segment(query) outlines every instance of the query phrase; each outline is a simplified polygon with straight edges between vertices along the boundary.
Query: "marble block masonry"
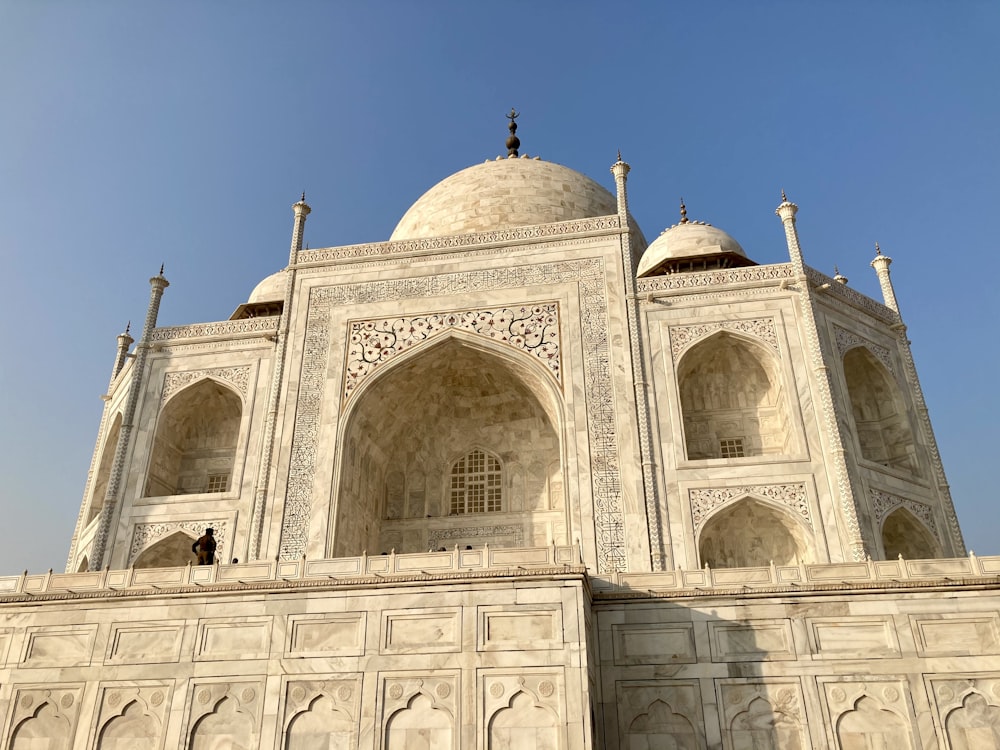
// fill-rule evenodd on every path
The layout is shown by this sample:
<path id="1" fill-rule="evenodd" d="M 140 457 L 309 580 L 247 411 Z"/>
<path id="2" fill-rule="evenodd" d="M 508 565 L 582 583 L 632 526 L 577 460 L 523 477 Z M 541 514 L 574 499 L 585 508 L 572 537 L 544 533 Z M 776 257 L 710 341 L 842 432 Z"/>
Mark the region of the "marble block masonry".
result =
<path id="1" fill-rule="evenodd" d="M 0 578 L 0 734 L 3 748 L 169 748 L 643 750 L 649 749 L 1000 748 L 1000 560 L 965 550 L 891 278 L 889 257 L 878 250 L 872 263 L 884 297 L 876 301 L 806 265 L 796 225 L 797 206 L 783 196 L 776 210 L 789 262 L 758 264 L 729 233 L 686 216 L 648 243 L 628 208 L 626 162 L 612 164 L 613 191 L 565 166 L 520 154 L 513 119 L 507 153 L 441 180 L 413 204 L 386 242 L 305 250 L 306 197 L 295 203 L 288 265 L 262 281 L 226 321 L 160 328 L 157 311 L 171 299 L 163 270 L 152 278 L 150 302 L 138 342 L 126 330 L 117 340 L 96 445 L 65 572 Z M 215 565 L 198 565 L 190 547 L 211 526 L 218 544 Z"/>

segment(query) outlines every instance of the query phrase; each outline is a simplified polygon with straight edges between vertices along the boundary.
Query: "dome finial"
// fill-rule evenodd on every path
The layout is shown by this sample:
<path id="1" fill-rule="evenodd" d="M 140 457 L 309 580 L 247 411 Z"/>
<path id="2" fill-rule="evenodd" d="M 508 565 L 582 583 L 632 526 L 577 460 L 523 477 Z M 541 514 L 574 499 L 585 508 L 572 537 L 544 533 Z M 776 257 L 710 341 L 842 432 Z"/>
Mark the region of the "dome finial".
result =
<path id="1" fill-rule="evenodd" d="M 684 224 L 688 223 L 687 212 L 686 206 L 683 197 L 680 200 L 680 224 Z"/>
<path id="2" fill-rule="evenodd" d="M 508 127 L 510 135 L 506 140 L 506 144 L 508 151 L 508 157 L 517 157 L 520 142 L 516 135 L 517 125 L 515 119 L 521 115 L 512 107 L 510 113 L 506 116 L 509 121 Z"/>

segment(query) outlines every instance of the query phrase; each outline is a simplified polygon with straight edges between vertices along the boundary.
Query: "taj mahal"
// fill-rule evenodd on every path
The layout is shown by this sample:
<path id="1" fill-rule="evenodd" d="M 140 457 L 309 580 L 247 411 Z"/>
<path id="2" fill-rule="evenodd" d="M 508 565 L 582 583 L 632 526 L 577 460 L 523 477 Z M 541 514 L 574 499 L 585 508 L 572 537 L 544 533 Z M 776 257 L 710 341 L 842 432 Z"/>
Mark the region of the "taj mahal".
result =
<path id="1" fill-rule="evenodd" d="M 872 250 L 881 300 L 810 267 L 791 199 L 779 194 L 772 247 L 742 247 L 702 206 L 641 220 L 670 227 L 647 238 L 628 208 L 629 165 L 619 156 L 601 180 L 522 152 L 513 110 L 504 151 L 432 185 L 403 215 L 388 240 L 351 246 L 306 247 L 307 196 L 293 204 L 290 250 L 226 320 L 163 328 L 156 319 L 171 297 L 164 269 L 152 277 L 144 325 L 109 342 L 110 383 L 65 573 L 0 577 L 0 739 L 9 750 L 75 749 L 500 750 L 1000 749 L 1000 558 L 974 556 L 965 548 L 904 324 L 906 289 L 894 289 L 888 253 Z M 214 531 L 215 560 L 203 565 L 192 551 L 208 527 Z"/>

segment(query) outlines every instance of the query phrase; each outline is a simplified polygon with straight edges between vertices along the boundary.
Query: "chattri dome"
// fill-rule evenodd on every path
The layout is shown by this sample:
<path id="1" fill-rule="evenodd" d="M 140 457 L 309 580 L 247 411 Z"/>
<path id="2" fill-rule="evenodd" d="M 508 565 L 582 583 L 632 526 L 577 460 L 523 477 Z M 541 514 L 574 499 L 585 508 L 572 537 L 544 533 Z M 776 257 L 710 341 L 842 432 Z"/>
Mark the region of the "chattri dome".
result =
<path id="1" fill-rule="evenodd" d="M 402 217 L 391 236 L 391 241 L 457 235 L 617 214 L 617 201 L 614 195 L 589 177 L 562 165 L 523 156 L 503 158 L 466 168 L 444 179 L 421 196 Z"/>
<path id="2" fill-rule="evenodd" d="M 637 277 L 687 270 L 702 270 L 710 268 L 753 265 L 738 242 L 724 231 L 704 222 L 688 221 L 685 216 L 680 223 L 667 228 L 648 246 L 641 258 L 637 270 Z"/>
<path id="3" fill-rule="evenodd" d="M 284 301 L 284 299 L 287 276 L 284 270 L 275 273 L 265 278 L 254 288 L 249 297 L 248 302 L 252 304 L 259 303 Z"/>

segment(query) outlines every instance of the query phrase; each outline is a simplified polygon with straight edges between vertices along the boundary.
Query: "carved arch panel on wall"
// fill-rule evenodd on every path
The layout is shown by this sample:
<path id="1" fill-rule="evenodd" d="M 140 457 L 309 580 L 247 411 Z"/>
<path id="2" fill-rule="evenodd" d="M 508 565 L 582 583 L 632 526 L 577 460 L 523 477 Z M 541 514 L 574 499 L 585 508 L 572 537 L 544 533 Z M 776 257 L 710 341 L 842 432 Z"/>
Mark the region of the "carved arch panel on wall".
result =
<path id="1" fill-rule="evenodd" d="M 286 684 L 284 722 L 284 750 L 313 750 L 317 748 L 354 748 L 357 744 L 361 678 L 359 674 L 350 674 L 335 679 L 313 680 L 291 680 Z"/>
<path id="2" fill-rule="evenodd" d="M 813 534 L 806 523 L 785 507 L 748 496 L 714 511 L 706 520 L 698 536 L 699 563 L 714 568 L 747 567 L 763 567 L 772 564 L 785 566 L 814 561 L 816 554 Z"/>

